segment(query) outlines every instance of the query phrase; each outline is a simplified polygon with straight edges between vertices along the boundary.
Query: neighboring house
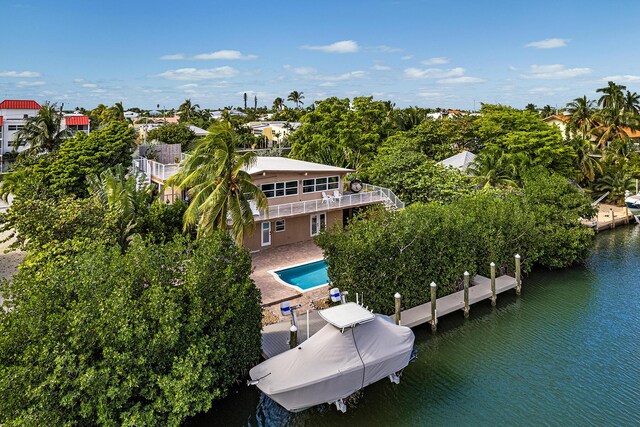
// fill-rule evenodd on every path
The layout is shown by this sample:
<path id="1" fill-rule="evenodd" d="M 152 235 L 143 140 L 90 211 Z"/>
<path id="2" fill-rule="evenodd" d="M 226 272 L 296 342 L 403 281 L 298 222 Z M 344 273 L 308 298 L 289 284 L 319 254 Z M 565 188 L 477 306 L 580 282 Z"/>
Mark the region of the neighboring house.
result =
<path id="1" fill-rule="evenodd" d="M 570 116 L 566 114 L 555 114 L 557 115 L 552 115 L 543 119 L 545 123 L 551 126 L 556 126 L 562 133 L 563 137 L 567 137 L 566 130 L 568 125 L 570 121 Z M 635 143 L 640 142 L 640 131 L 636 130 L 626 127 L 624 127 L 623 130 L 631 140 Z M 595 142 L 599 137 L 595 134 L 590 135 L 590 141 Z M 569 137 L 573 137 L 573 135 L 568 135 Z"/>
<path id="2" fill-rule="evenodd" d="M 440 165 L 453 168 L 458 169 L 465 172 L 474 161 L 476 157 L 476 155 L 468 151 L 464 151 L 445 159 L 436 164 Z"/>
<path id="3" fill-rule="evenodd" d="M 147 138 L 148 134 L 151 130 L 156 129 L 164 125 L 165 123 L 162 119 L 154 120 L 150 119 L 148 123 L 140 123 L 140 121 L 134 123 L 133 127 L 137 134 L 138 141 L 141 141 L 143 144 L 147 142 Z M 193 131 L 196 137 L 201 137 L 205 136 L 210 133 L 208 131 L 191 124 L 187 124 L 186 126 Z"/>
<path id="4" fill-rule="evenodd" d="M 228 110 L 228 111 L 231 116 L 246 117 L 247 117 L 247 114 L 243 112 L 236 110 Z M 213 119 L 217 119 L 217 120 L 221 119 L 223 115 L 223 111 L 217 110 L 219 111 L 212 111 L 210 114 Z"/>
<path id="5" fill-rule="evenodd" d="M 542 119 L 545 123 L 551 126 L 556 126 L 561 132 L 564 137 L 566 134 L 566 129 L 569 123 L 570 119 L 570 115 L 560 114 L 555 114 Z"/>
<path id="6" fill-rule="evenodd" d="M 28 119 L 36 116 L 42 107 L 35 101 L 31 100 L 5 100 L 0 103 L 0 155 L 4 155 L 12 152 L 17 148 L 19 152 L 29 148 L 29 144 L 18 147 L 15 146 L 15 135 L 19 130 L 23 128 Z M 62 128 L 68 128 L 74 132 L 82 131 L 88 134 L 90 130 L 90 124 L 88 116 L 80 114 L 73 113 L 71 114 L 64 114 L 62 122 Z"/>
<path id="7" fill-rule="evenodd" d="M 246 236 L 243 245 L 253 251 L 309 240 L 323 229 L 344 221 L 353 216 L 354 212 L 365 206 L 381 203 L 390 208 L 399 208 L 405 206 L 389 189 L 369 185 L 356 183 L 352 186 L 345 181 L 345 176 L 354 170 L 280 157 L 257 157 L 256 163 L 248 171 L 254 182 L 267 197 L 269 208 L 265 213 L 254 209 L 255 231 L 251 236 Z M 169 177 L 178 172 L 180 166 L 175 162 L 184 156 L 176 151 L 180 147 L 170 146 L 163 148 L 158 148 L 155 154 L 157 161 L 141 158 L 134 160 L 134 168 L 149 175 L 148 181 L 155 183 L 161 188 Z M 166 188 L 162 196 L 165 201 L 171 202 L 184 196 L 178 189 Z"/>
<path id="8" fill-rule="evenodd" d="M 131 111 L 125 111 L 124 114 L 125 119 L 129 119 L 133 120 L 138 118 L 140 117 L 139 113 Z"/>
<path id="9" fill-rule="evenodd" d="M 254 136 L 261 137 L 265 137 L 269 147 L 273 145 L 274 142 L 279 144 L 286 140 L 289 135 L 301 126 L 301 122 L 271 121 L 255 121 L 246 123 L 244 126 L 252 129 Z"/>

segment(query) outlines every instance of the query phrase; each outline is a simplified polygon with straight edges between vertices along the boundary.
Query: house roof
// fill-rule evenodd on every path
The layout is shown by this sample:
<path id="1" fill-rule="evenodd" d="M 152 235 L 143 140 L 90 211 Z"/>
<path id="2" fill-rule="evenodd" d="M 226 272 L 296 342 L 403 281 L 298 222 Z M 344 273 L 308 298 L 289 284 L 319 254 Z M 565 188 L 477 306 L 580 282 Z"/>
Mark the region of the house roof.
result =
<path id="1" fill-rule="evenodd" d="M 628 127 L 623 127 L 623 131 L 627 134 L 629 138 L 640 138 L 640 130 L 635 130 Z"/>
<path id="2" fill-rule="evenodd" d="M 265 172 L 317 172 L 344 173 L 355 172 L 354 170 L 321 164 L 280 157 L 262 157 L 258 156 L 256 160 L 255 164 L 246 171 L 250 174 L 253 175 Z"/>
<path id="3" fill-rule="evenodd" d="M 4 125 L 3 124 L 3 116 L 0 116 L 0 126 Z"/>
<path id="4" fill-rule="evenodd" d="M 570 118 L 568 115 L 564 115 L 554 114 L 543 119 L 543 121 L 550 121 L 555 119 L 563 122 L 567 122 L 571 119 Z"/>
<path id="5" fill-rule="evenodd" d="M 89 125 L 89 117 L 84 115 L 74 115 L 70 116 L 66 116 L 64 117 L 66 126 L 87 125 Z"/>
<path id="6" fill-rule="evenodd" d="M 436 164 L 444 166 L 456 168 L 465 171 L 471 163 L 476 159 L 476 155 L 468 151 L 464 151 L 441 161 Z"/>
<path id="7" fill-rule="evenodd" d="M 192 130 L 195 134 L 197 136 L 204 136 L 209 134 L 210 133 L 206 130 L 191 124 L 188 124 L 187 127 Z"/>
<path id="8" fill-rule="evenodd" d="M 42 108 L 36 101 L 30 100 L 4 100 L 0 105 L 0 109 L 40 109 Z"/>

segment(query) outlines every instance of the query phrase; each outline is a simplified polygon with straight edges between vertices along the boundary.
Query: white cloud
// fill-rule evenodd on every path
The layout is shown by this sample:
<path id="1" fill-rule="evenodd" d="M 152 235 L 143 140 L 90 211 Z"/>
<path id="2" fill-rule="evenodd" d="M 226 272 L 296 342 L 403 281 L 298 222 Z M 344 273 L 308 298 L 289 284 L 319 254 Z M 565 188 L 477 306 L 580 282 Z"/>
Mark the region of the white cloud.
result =
<path id="1" fill-rule="evenodd" d="M 296 74 L 301 75 L 313 75 L 317 73 L 316 69 L 312 67 L 304 67 L 306 66 L 298 67 L 294 67 L 288 64 L 286 64 L 282 67 L 287 70 L 292 71 Z"/>
<path id="2" fill-rule="evenodd" d="M 427 60 L 421 61 L 422 64 L 427 65 L 439 65 L 446 64 L 450 62 L 450 59 L 445 57 L 435 57 Z"/>
<path id="3" fill-rule="evenodd" d="M 46 82 L 42 81 L 20 81 L 15 85 L 18 87 L 33 87 L 42 86 L 46 84 Z"/>
<path id="4" fill-rule="evenodd" d="M 154 76 L 155 77 L 160 77 L 172 80 L 203 80 L 225 78 L 233 77 L 239 73 L 239 71 L 229 66 L 225 66 L 221 67 L 205 69 L 188 68 L 184 68 L 173 70 L 169 70 Z"/>
<path id="5" fill-rule="evenodd" d="M 81 85 L 82 87 L 87 88 L 95 88 L 98 86 L 95 84 L 89 83 L 85 83 Z"/>
<path id="6" fill-rule="evenodd" d="M 535 87 L 528 90 L 528 93 L 533 94 L 554 95 L 559 92 L 565 92 L 569 89 L 568 88 L 558 87 L 552 87 L 543 86 L 539 87 Z"/>
<path id="7" fill-rule="evenodd" d="M 192 83 L 188 84 L 186 84 L 178 86 L 179 89 L 192 89 L 198 87 L 198 84 Z"/>
<path id="8" fill-rule="evenodd" d="M 162 60 L 182 60 L 186 59 L 185 55 L 183 54 L 168 54 L 170 55 L 165 55 L 160 58 Z"/>
<path id="9" fill-rule="evenodd" d="M 32 78 L 39 77 L 40 73 L 39 72 L 29 71 L 0 71 L 0 77 L 21 78 Z"/>
<path id="10" fill-rule="evenodd" d="M 361 78 L 367 75 L 367 73 L 363 71 L 353 71 L 349 72 L 336 76 L 317 76 L 314 78 L 318 80 L 335 81 L 343 81 L 352 79 L 357 78 Z"/>
<path id="11" fill-rule="evenodd" d="M 509 70 L 514 71 L 518 71 L 518 68 L 512 65 L 509 65 Z"/>
<path id="12" fill-rule="evenodd" d="M 356 41 L 349 40 L 336 42 L 328 45 L 323 45 L 315 46 L 305 45 L 300 48 L 308 50 L 314 50 L 321 51 L 327 53 L 338 53 L 342 54 L 347 53 L 354 53 L 359 51 L 359 47 Z"/>
<path id="13" fill-rule="evenodd" d="M 449 78 L 438 80 L 438 83 L 445 84 L 465 84 L 480 83 L 485 81 L 486 80 L 480 78 L 468 76 L 461 76 L 459 77 Z"/>
<path id="14" fill-rule="evenodd" d="M 570 39 L 555 38 L 551 38 L 539 41 L 529 43 L 524 47 L 530 47 L 538 49 L 550 49 L 555 48 L 566 47 Z"/>
<path id="15" fill-rule="evenodd" d="M 617 83 L 630 83 L 639 82 L 640 80 L 640 76 L 636 75 L 616 75 L 614 76 L 608 76 L 601 79 L 604 81 L 613 81 Z"/>
<path id="16" fill-rule="evenodd" d="M 181 53 L 179 54 L 175 54 L 165 55 L 160 58 L 162 60 L 253 60 L 259 58 L 255 55 L 249 54 L 243 54 L 239 51 L 235 50 L 220 50 L 215 52 L 198 54 L 191 56 L 187 56 Z"/>
<path id="17" fill-rule="evenodd" d="M 391 67 L 383 65 L 377 64 L 376 64 L 371 67 L 371 70 L 378 71 L 387 71 L 391 70 Z"/>
<path id="18" fill-rule="evenodd" d="M 322 82 L 324 83 L 320 83 L 319 86 L 324 87 L 333 87 L 337 85 L 335 82 Z"/>
<path id="19" fill-rule="evenodd" d="M 243 54 L 239 51 L 235 50 L 220 50 L 215 52 L 199 54 L 193 56 L 193 59 L 200 60 L 253 60 L 257 58 L 257 56 L 251 54 L 247 55 Z"/>
<path id="20" fill-rule="evenodd" d="M 438 78 L 438 79 L 454 77 L 460 77 L 464 75 L 465 69 L 461 67 L 457 67 L 447 70 L 438 68 L 434 68 L 422 69 L 412 67 L 404 70 L 406 77 L 412 79 L 422 79 L 429 78 L 434 79 Z"/>
<path id="21" fill-rule="evenodd" d="M 561 79 L 572 78 L 583 75 L 589 74 L 592 70 L 589 68 L 567 68 L 561 64 L 553 64 L 549 65 L 531 65 L 529 74 L 522 77 L 529 79 Z"/>
<path id="22" fill-rule="evenodd" d="M 406 55 L 402 57 L 401 56 L 401 60 L 409 60 L 413 58 L 415 56 L 413 55 Z"/>
<path id="23" fill-rule="evenodd" d="M 441 98 L 442 96 L 442 94 L 438 92 L 424 91 L 418 93 L 418 96 L 429 99 Z"/>
<path id="24" fill-rule="evenodd" d="M 380 45 L 378 46 L 372 46 L 367 48 L 368 50 L 385 53 L 390 53 L 399 52 L 403 50 L 402 48 L 397 48 L 384 45 Z"/>

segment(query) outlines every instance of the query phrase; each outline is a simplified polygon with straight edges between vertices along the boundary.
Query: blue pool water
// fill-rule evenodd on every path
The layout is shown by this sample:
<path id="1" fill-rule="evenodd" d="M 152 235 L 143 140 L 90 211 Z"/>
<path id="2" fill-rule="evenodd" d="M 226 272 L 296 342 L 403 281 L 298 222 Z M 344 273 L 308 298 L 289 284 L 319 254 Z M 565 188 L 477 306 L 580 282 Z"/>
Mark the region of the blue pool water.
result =
<path id="1" fill-rule="evenodd" d="M 327 270 L 327 265 L 325 260 L 318 261 L 286 269 L 275 271 L 276 274 L 285 282 L 291 285 L 296 286 L 303 290 L 308 290 L 318 286 L 327 284 L 329 281 Z"/>

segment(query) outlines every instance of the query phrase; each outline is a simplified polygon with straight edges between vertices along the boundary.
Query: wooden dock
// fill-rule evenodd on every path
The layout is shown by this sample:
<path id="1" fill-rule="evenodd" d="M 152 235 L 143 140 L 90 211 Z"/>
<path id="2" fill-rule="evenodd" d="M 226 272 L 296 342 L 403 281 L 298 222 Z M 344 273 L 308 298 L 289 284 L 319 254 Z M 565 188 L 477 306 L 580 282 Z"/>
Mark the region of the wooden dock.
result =
<path id="1" fill-rule="evenodd" d="M 634 218 L 627 208 L 618 206 L 600 203 L 598 206 L 598 212 L 597 216 L 591 219 L 582 219 L 581 221 L 584 225 L 594 229 L 597 232 L 608 229 L 612 229 L 620 225 L 624 225 L 635 222 Z"/>
<path id="2" fill-rule="evenodd" d="M 289 321 L 285 321 L 263 327 L 262 335 L 262 354 L 265 359 L 269 358 L 288 350 L 289 329 L 291 325 Z M 431 321 L 431 301 L 401 312 L 401 324 L 410 327 L 414 327 Z M 441 317 L 464 308 L 464 291 L 459 291 L 437 299 L 436 304 L 437 318 Z M 477 275 L 471 279 L 472 286 L 469 287 L 469 305 L 491 298 L 492 294 L 491 287 L 491 279 Z M 495 279 L 496 295 L 516 287 L 516 279 L 510 276 L 504 275 Z M 309 311 L 309 335 L 311 336 L 327 324 L 316 311 Z M 306 340 L 307 322 L 306 311 L 298 310 L 298 335 L 300 342 Z"/>

